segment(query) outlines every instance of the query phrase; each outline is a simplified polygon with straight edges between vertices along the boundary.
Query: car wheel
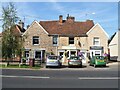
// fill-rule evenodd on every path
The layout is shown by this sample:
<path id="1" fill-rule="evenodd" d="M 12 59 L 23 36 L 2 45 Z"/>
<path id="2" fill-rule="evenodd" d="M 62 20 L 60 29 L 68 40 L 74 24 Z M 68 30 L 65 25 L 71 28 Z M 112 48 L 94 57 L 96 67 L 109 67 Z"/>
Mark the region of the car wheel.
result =
<path id="1" fill-rule="evenodd" d="M 90 63 L 89 66 L 92 66 Z"/>
<path id="2" fill-rule="evenodd" d="M 80 65 L 80 68 L 82 68 L 82 65 Z"/>
<path id="3" fill-rule="evenodd" d="M 106 65 L 103 66 L 106 67 Z"/>
<path id="4" fill-rule="evenodd" d="M 48 68 L 48 66 L 45 67 Z"/>
<path id="5" fill-rule="evenodd" d="M 69 69 L 71 66 L 68 66 Z"/>
<path id="6" fill-rule="evenodd" d="M 94 64 L 95 69 L 96 67 L 96 65 Z"/>

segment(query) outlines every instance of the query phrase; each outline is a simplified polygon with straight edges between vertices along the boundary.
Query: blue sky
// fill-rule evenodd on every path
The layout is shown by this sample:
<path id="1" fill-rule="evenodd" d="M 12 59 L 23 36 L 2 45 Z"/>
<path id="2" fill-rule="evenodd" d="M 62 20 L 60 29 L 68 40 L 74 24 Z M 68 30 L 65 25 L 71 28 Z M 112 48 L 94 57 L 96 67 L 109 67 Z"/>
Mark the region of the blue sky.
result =
<path id="1" fill-rule="evenodd" d="M 67 14 L 71 14 L 69 15 L 74 16 L 76 21 L 85 21 L 87 19 L 91 19 L 95 22 L 93 23 L 99 23 L 104 29 L 108 34 L 110 36 L 114 34 L 118 29 L 118 3 L 116 2 L 14 2 L 17 9 L 18 15 L 22 21 L 25 21 L 25 25 L 31 24 L 34 20 L 40 21 L 47 20 L 58 20 L 59 16 L 59 15 L 63 15 L 63 19 L 66 19 Z M 1 6 L 5 5 L 5 3 L 1 3 Z M 0 29 L 0 33 L 2 31 L 1 27 Z M 1 12 L 0 14 L 1 16 Z"/>

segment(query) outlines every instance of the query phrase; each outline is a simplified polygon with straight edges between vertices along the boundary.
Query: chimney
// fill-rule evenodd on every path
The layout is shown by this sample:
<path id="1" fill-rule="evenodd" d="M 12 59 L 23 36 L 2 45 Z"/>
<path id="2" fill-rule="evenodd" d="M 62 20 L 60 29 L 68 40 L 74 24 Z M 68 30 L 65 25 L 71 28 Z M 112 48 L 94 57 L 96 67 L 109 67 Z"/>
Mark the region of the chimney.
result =
<path id="1" fill-rule="evenodd" d="M 24 22 L 21 21 L 21 19 L 18 23 L 18 24 L 22 30 L 24 27 Z"/>
<path id="2" fill-rule="evenodd" d="M 31 25 L 27 25 L 27 30 L 30 26 Z"/>
<path id="3" fill-rule="evenodd" d="M 71 22 L 70 23 L 75 21 L 75 17 L 69 16 L 69 13 L 67 17 L 67 22 Z"/>
<path id="4" fill-rule="evenodd" d="M 63 16 L 61 14 L 59 17 L 59 23 L 62 24 L 63 20 Z"/>

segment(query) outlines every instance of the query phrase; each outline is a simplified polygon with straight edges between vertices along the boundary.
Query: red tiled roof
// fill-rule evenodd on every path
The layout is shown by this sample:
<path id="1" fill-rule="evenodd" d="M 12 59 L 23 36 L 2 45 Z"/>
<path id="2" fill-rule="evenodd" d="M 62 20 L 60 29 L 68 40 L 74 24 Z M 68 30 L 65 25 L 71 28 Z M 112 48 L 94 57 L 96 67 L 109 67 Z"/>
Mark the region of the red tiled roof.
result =
<path id="1" fill-rule="evenodd" d="M 93 21 L 92 20 L 88 20 L 85 22 L 78 22 L 74 21 L 72 22 L 68 22 L 65 20 L 64 19 L 61 25 L 59 21 L 40 21 L 40 25 L 51 35 L 57 34 L 62 35 L 76 35 L 74 36 L 82 35 L 86 35 L 86 34 L 94 25 Z"/>
<path id="2" fill-rule="evenodd" d="M 12 29 L 13 34 L 19 36 L 21 35 L 21 28 L 17 25 L 15 25 L 11 27 Z M 0 33 L 0 35 L 1 37 L 4 33 L 4 31 Z"/>

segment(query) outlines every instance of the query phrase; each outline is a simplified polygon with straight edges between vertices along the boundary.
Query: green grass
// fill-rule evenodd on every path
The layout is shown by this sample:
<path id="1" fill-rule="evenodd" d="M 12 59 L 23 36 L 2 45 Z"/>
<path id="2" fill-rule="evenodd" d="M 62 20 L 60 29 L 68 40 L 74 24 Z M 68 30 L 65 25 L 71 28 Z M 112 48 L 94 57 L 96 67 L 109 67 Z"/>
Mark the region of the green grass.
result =
<path id="1" fill-rule="evenodd" d="M 20 65 L 16 64 L 12 65 L 12 64 L 7 66 L 7 67 L 4 66 L 6 65 L 1 65 L 0 63 L 0 68 L 28 68 L 35 69 L 40 69 L 42 67 L 40 65 L 36 65 L 33 67 L 28 66 L 30 65 L 25 65 L 25 64 L 20 66 L 20 67 L 18 66 Z"/>

